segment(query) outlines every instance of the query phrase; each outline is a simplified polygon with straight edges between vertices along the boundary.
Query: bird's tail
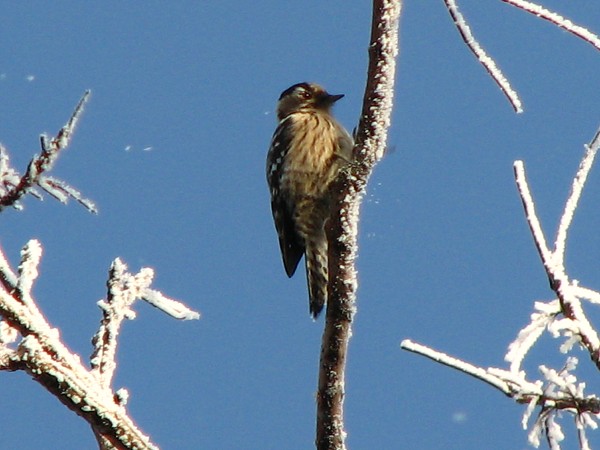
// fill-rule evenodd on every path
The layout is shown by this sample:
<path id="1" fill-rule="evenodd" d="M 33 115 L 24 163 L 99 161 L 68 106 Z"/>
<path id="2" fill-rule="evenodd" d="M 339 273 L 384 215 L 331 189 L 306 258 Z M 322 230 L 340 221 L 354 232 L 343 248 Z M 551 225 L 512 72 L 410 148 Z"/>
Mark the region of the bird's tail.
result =
<path id="1" fill-rule="evenodd" d="M 310 313 L 315 320 L 326 305 L 327 297 L 328 271 L 326 240 L 324 245 L 309 245 L 307 242 L 305 258 L 308 287 L 309 297 L 309 307 Z"/>

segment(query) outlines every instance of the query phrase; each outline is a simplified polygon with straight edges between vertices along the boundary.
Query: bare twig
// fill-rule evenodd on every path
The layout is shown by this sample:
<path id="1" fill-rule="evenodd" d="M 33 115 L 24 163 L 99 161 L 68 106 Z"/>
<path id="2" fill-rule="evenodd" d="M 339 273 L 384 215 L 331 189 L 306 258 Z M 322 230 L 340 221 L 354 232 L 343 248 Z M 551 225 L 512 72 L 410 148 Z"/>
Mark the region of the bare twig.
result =
<path id="1" fill-rule="evenodd" d="M 398 50 L 398 21 L 402 4 L 401 0 L 374 0 L 373 5 L 373 14 L 367 82 L 361 117 L 358 127 L 354 151 L 356 163 L 335 182 L 331 191 L 338 207 L 333 209 L 327 228 L 329 247 L 329 274 L 328 299 L 325 328 L 323 333 L 319 375 L 319 385 L 317 397 L 317 430 L 316 445 L 319 450 L 345 450 L 345 436 L 343 414 L 345 367 L 348 344 L 351 333 L 351 325 L 355 311 L 355 301 L 357 285 L 355 263 L 357 244 L 357 229 L 359 206 L 368 180 L 374 165 L 384 154 L 392 107 L 395 70 L 395 60 Z"/>

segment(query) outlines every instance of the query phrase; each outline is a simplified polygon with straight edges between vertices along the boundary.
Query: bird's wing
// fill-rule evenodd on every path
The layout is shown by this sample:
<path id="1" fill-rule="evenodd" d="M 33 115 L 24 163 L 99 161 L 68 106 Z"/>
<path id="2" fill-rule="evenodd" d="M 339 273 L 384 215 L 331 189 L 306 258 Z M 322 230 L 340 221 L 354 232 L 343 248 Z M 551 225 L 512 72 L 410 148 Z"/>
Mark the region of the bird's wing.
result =
<path id="1" fill-rule="evenodd" d="M 282 190 L 281 183 L 281 171 L 284 166 L 285 160 L 289 146 L 289 129 L 284 120 L 280 123 L 275 132 L 271 144 L 267 160 L 267 180 L 269 185 L 271 196 L 271 205 L 275 226 L 278 234 L 280 247 L 285 270 L 288 277 L 291 277 L 295 272 L 299 262 L 303 255 L 305 250 L 302 240 L 296 231 L 293 219 L 293 212 L 286 200 L 287 196 Z"/>

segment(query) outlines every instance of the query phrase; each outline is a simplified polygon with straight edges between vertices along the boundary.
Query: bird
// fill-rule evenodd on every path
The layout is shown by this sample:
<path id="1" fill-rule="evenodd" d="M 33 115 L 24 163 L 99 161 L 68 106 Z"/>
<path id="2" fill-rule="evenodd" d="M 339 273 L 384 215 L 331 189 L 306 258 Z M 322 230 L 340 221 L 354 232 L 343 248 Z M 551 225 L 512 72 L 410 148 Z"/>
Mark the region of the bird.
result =
<path id="1" fill-rule="evenodd" d="M 341 170 L 352 162 L 353 137 L 332 115 L 331 108 L 345 94 L 330 94 L 322 87 L 315 83 L 302 82 L 293 85 L 281 93 L 277 105 L 277 127 L 273 135 L 267 157 L 266 174 L 271 200 L 271 208 L 285 271 L 290 278 L 294 275 L 300 260 L 304 255 L 308 290 L 310 315 L 316 320 L 327 302 L 328 268 L 328 244 L 324 226 L 329 216 L 332 202 L 329 187 Z"/>

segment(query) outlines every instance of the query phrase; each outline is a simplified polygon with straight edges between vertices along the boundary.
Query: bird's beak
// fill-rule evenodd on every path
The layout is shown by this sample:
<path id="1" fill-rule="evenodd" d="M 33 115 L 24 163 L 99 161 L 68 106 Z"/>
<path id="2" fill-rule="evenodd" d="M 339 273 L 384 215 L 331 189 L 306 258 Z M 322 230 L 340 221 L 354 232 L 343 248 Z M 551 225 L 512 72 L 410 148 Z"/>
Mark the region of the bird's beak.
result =
<path id="1" fill-rule="evenodd" d="M 332 104 L 344 97 L 344 94 L 338 94 L 334 95 L 328 94 L 326 98 L 325 99 L 326 103 L 331 104 Z"/>
<path id="2" fill-rule="evenodd" d="M 326 93 L 321 94 L 317 102 L 317 105 L 322 108 L 330 108 L 333 104 L 339 100 L 344 97 L 344 94 L 338 94 L 334 95 L 330 94 Z"/>

